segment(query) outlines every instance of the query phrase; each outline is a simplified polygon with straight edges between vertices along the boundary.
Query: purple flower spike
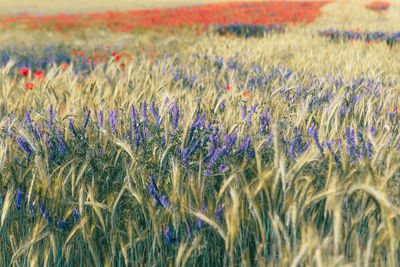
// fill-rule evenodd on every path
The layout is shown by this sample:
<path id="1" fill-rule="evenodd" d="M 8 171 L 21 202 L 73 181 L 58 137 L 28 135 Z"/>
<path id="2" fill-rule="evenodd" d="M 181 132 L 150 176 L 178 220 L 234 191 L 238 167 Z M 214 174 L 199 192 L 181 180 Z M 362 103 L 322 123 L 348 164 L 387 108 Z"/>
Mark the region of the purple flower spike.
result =
<path id="1" fill-rule="evenodd" d="M 149 184 L 149 191 L 150 193 L 156 201 L 160 206 L 164 206 L 161 202 L 159 198 L 156 193 L 155 189 L 152 184 Z"/>
<path id="2" fill-rule="evenodd" d="M 45 217 L 48 221 L 50 224 L 53 220 L 52 217 L 51 217 L 47 211 L 46 211 L 44 215 Z"/>
<path id="3" fill-rule="evenodd" d="M 145 126 L 148 121 L 147 105 L 146 101 L 144 101 L 142 105 L 142 112 L 143 124 L 144 122 Z"/>
<path id="4" fill-rule="evenodd" d="M 339 159 L 337 155 L 334 152 L 332 148 L 333 140 L 333 139 L 331 140 L 326 142 L 327 147 L 329 152 L 331 153 L 334 158 L 335 162 L 340 165 L 341 164 Z"/>
<path id="5" fill-rule="evenodd" d="M 69 125 L 69 127 L 73 133 L 75 137 L 79 137 L 78 136 L 73 125 L 73 121 L 70 119 L 68 123 Z"/>
<path id="6" fill-rule="evenodd" d="M 202 220 L 199 218 L 197 218 L 197 228 L 199 231 L 202 227 L 203 220 Z M 205 214 L 206 210 L 207 206 L 206 208 L 206 205 L 203 205 L 201 210 L 201 214 Z"/>
<path id="7" fill-rule="evenodd" d="M 84 124 L 83 129 L 85 129 L 86 128 L 90 118 L 91 110 L 89 109 L 87 113 L 86 119 Z"/>
<path id="8" fill-rule="evenodd" d="M 247 113 L 247 108 L 245 103 L 242 107 L 242 119 L 246 121 Z"/>
<path id="9" fill-rule="evenodd" d="M 39 211 L 43 214 L 41 215 L 45 215 L 45 209 L 43 205 L 44 204 L 39 203 L 38 207 Z"/>
<path id="10" fill-rule="evenodd" d="M 19 188 L 18 188 L 16 196 L 17 204 L 16 203 L 17 207 L 17 209 L 19 212 L 21 208 L 21 204 L 23 197 L 23 191 Z"/>
<path id="11" fill-rule="evenodd" d="M 314 124 L 313 123 L 308 131 L 309 136 L 312 136 L 313 137 L 315 142 L 316 142 L 317 146 L 319 149 L 322 155 L 323 155 L 323 150 L 324 152 L 323 148 L 320 143 L 318 137 L 318 131 L 316 129 Z"/>
<path id="12" fill-rule="evenodd" d="M 157 191 L 158 192 L 159 191 L 154 178 L 154 174 L 155 173 L 151 172 L 151 181 L 156 192 Z"/>
<path id="13" fill-rule="evenodd" d="M 99 110 L 98 115 L 98 127 L 101 128 L 102 128 L 103 122 L 103 114 L 101 110 Z"/>
<path id="14" fill-rule="evenodd" d="M 79 217 L 78 212 L 76 208 L 74 208 L 73 213 L 74 219 L 77 224 L 79 221 Z"/>
<path id="15" fill-rule="evenodd" d="M 169 244 L 171 244 L 177 241 L 176 239 L 171 237 L 170 227 L 166 227 L 168 228 L 164 231 L 164 237 L 165 241 Z"/>
<path id="16" fill-rule="evenodd" d="M 167 200 L 166 196 L 162 196 L 160 200 L 161 203 L 164 208 L 169 209 L 171 206 L 168 200 Z"/>
<path id="17" fill-rule="evenodd" d="M 59 150 L 60 154 L 64 154 L 66 151 L 66 147 L 62 137 L 62 133 L 59 128 L 57 131 L 57 136 L 59 143 Z"/>
<path id="18" fill-rule="evenodd" d="M 215 219 L 219 221 L 221 220 L 224 214 L 224 208 L 222 206 L 218 206 L 215 213 Z"/>
<path id="19" fill-rule="evenodd" d="M 53 111 L 53 107 L 51 104 L 48 112 L 49 116 L 49 121 L 47 126 L 47 130 L 50 131 L 52 127 L 54 118 L 55 117 L 55 113 Z"/>
<path id="20" fill-rule="evenodd" d="M 58 220 L 56 221 L 57 227 L 58 227 L 65 231 L 66 230 L 68 230 L 69 224 L 67 221 Z"/>
<path id="21" fill-rule="evenodd" d="M 179 108 L 176 102 L 173 105 L 172 109 L 173 115 L 173 130 L 176 130 L 178 126 L 179 118 Z"/>

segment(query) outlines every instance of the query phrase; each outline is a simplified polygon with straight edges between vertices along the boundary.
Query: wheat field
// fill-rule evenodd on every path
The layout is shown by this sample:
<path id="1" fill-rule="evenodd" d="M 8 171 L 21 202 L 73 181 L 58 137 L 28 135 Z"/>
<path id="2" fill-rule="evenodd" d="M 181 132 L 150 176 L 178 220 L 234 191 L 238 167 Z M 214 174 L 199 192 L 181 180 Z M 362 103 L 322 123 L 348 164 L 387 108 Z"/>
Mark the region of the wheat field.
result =
<path id="1" fill-rule="evenodd" d="M 66 33 L 51 31 L 31 31 L 17 27 L 0 29 L 0 195 L 0 266 L 365 266 L 398 266 L 400 261 L 400 232 L 397 228 L 400 211 L 400 173 L 399 100 L 400 48 L 383 42 L 367 44 L 361 41 L 332 40 L 316 33 L 328 29 L 395 32 L 399 27 L 399 4 L 394 2 L 385 14 L 364 9 L 365 1 L 336 1 L 323 6 L 321 17 L 308 24 L 297 24 L 278 34 L 269 34 L 259 38 L 244 38 L 233 35 L 221 36 L 210 29 L 199 35 L 188 29 L 168 34 L 152 31 L 121 33 L 100 29 Z M 122 59 L 110 58 L 96 66 L 73 52 L 118 53 Z M 34 74 L 36 69 L 44 70 L 44 74 Z M 27 89 L 28 79 L 34 88 Z M 69 63 L 60 65 L 68 57 Z"/>

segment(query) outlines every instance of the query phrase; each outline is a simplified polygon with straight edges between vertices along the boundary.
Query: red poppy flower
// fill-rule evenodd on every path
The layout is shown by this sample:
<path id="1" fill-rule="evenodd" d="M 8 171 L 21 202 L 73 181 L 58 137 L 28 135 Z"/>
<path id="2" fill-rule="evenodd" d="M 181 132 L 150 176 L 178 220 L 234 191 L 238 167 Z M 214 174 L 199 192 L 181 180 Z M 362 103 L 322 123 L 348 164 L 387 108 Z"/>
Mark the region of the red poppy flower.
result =
<path id="1" fill-rule="evenodd" d="M 125 64 L 124 63 L 120 63 L 120 67 L 125 67 Z"/>
<path id="2" fill-rule="evenodd" d="M 28 90 L 32 90 L 32 89 L 34 86 L 34 84 L 32 83 L 26 83 L 25 85 L 25 89 Z"/>
<path id="3" fill-rule="evenodd" d="M 19 73 L 21 75 L 26 77 L 27 80 L 29 73 L 29 72 L 28 68 L 24 67 L 22 68 L 21 69 Z"/>
<path id="4" fill-rule="evenodd" d="M 149 54 L 150 57 L 153 57 L 154 55 L 153 51 L 152 53 L 151 51 Z"/>
<path id="5" fill-rule="evenodd" d="M 119 60 L 121 57 L 121 55 L 117 55 L 114 57 L 114 61 L 119 61 Z"/>
<path id="6" fill-rule="evenodd" d="M 243 93 L 243 96 L 246 97 L 250 97 L 251 95 L 251 93 L 250 93 L 246 91 L 246 92 Z"/>
<path id="7" fill-rule="evenodd" d="M 232 89 L 230 85 L 226 85 L 226 86 L 225 90 L 228 91 L 230 91 Z"/>
<path id="8" fill-rule="evenodd" d="M 142 46 L 140 49 L 142 50 L 140 51 L 144 51 L 145 49 L 146 48 Z"/>
<path id="9" fill-rule="evenodd" d="M 64 69 L 68 68 L 68 64 L 66 62 L 62 62 L 60 65 L 60 67 Z"/>
<path id="10" fill-rule="evenodd" d="M 116 54 L 115 50 L 114 52 L 113 50 L 111 53 L 112 56 L 115 56 Z"/>
<path id="11" fill-rule="evenodd" d="M 43 74 L 45 73 L 41 70 L 37 70 L 34 74 L 35 79 L 39 81 L 44 79 Z"/>

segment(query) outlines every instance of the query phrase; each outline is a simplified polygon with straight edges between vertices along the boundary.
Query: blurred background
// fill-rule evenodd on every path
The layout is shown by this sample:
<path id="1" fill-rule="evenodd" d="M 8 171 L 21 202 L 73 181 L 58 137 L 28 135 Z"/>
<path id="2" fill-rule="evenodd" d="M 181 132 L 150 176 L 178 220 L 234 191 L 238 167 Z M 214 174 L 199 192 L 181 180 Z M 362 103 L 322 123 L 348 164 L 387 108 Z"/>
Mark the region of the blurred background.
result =
<path id="1" fill-rule="evenodd" d="M 25 14 L 23 13 L 42 15 L 58 13 L 69 13 L 92 12 L 97 12 L 109 10 L 118 10 L 141 9 L 164 7 L 173 7 L 218 2 L 236 2 L 229 0 L 148 0 L 144 1 L 134 0 L 61 0 L 17 0 L 13 1 L 5 0 L 0 0 L 0 15 L 10 15 Z M 243 0 L 239 2 L 244 2 L 249 0 Z M 254 2 L 258 0 L 253 0 L 250 2 Z"/>

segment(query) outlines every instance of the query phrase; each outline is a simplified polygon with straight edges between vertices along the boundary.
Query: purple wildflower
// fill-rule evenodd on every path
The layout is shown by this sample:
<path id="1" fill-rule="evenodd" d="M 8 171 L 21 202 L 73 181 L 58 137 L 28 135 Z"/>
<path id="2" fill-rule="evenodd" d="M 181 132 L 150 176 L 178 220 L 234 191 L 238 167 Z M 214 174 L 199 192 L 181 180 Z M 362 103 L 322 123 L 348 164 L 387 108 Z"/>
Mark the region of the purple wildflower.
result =
<path id="1" fill-rule="evenodd" d="M 209 163 L 208 167 L 210 170 L 219 157 L 222 149 L 221 148 L 217 148 L 214 153 Z"/>
<path id="2" fill-rule="evenodd" d="M 318 131 L 316 129 L 314 124 L 313 123 L 308 131 L 309 136 L 312 136 L 313 137 L 315 142 L 316 142 L 317 146 L 319 149 L 322 155 L 323 155 L 323 148 L 320 143 L 318 137 Z"/>
<path id="3" fill-rule="evenodd" d="M 16 198 L 17 204 L 16 204 L 18 212 L 19 210 L 20 212 L 21 207 L 21 203 L 23 198 L 22 195 L 23 197 L 23 192 L 19 187 L 17 191 Z"/>
<path id="4" fill-rule="evenodd" d="M 76 208 L 74 208 L 73 213 L 74 219 L 77 224 L 79 221 L 79 217 L 78 212 Z"/>
<path id="5" fill-rule="evenodd" d="M 16 138 L 19 145 L 25 152 L 27 152 L 27 157 L 28 163 L 30 158 L 30 157 L 33 152 L 32 148 L 30 146 L 27 142 L 23 137 L 18 137 Z"/>
<path id="6" fill-rule="evenodd" d="M 84 124 L 83 129 L 85 129 L 86 128 L 90 118 L 91 110 L 89 109 L 87 113 L 87 114 Z"/>
<path id="7" fill-rule="evenodd" d="M 187 147 L 183 149 L 182 156 L 182 160 L 186 168 L 188 168 L 189 167 L 188 162 L 188 157 L 187 159 L 189 148 Z"/>
<path id="8" fill-rule="evenodd" d="M 43 205 L 44 204 L 39 203 L 38 207 L 39 211 L 43 214 L 41 215 L 45 215 L 45 209 Z"/>
<path id="9" fill-rule="evenodd" d="M 242 119 L 246 121 L 247 113 L 247 108 L 245 103 L 242 107 Z"/>
<path id="10" fill-rule="evenodd" d="M 253 106 L 252 105 L 250 109 L 252 113 L 255 113 L 257 108 L 259 104 L 257 103 L 256 102 Z"/>
<path id="11" fill-rule="evenodd" d="M 146 124 L 148 121 L 147 104 L 146 101 L 144 101 L 142 105 L 142 116 L 144 125 L 146 125 Z"/>
<path id="12" fill-rule="evenodd" d="M 373 152 L 372 147 L 372 143 L 369 139 L 366 144 L 366 148 L 367 154 L 370 160 L 371 158 L 372 160 Z"/>
<path id="13" fill-rule="evenodd" d="M 64 154 L 66 150 L 65 144 L 62 137 L 62 133 L 59 128 L 57 131 L 57 136 L 59 143 L 59 150 L 60 154 Z"/>
<path id="14" fill-rule="evenodd" d="M 164 109 L 166 107 L 169 102 L 169 98 L 167 96 L 164 103 Z"/>
<path id="15" fill-rule="evenodd" d="M 345 130 L 345 135 L 347 139 L 347 151 L 352 157 L 352 158 L 354 162 L 357 158 L 356 151 L 356 145 L 354 129 L 351 129 L 348 125 Z"/>
<path id="16" fill-rule="evenodd" d="M 179 118 L 179 108 L 176 102 L 175 101 L 171 109 L 173 113 L 173 130 L 176 130 L 178 126 Z"/>
<path id="17" fill-rule="evenodd" d="M 150 193 L 156 201 L 160 206 L 164 206 L 161 202 L 159 198 L 156 193 L 155 189 L 152 184 L 149 184 L 149 191 Z"/>
<path id="18" fill-rule="evenodd" d="M 49 213 L 48 212 L 47 210 L 44 215 L 45 217 L 48 221 L 49 222 L 51 223 L 53 220 Z"/>
<path id="19" fill-rule="evenodd" d="M 155 173 L 151 172 L 151 181 L 156 192 L 157 191 L 158 192 L 159 191 L 154 178 L 154 174 Z"/>
<path id="20" fill-rule="evenodd" d="M 25 119 L 24 124 L 26 125 L 27 124 L 31 124 L 32 122 L 30 115 L 31 112 L 27 112 L 26 114 L 25 112 Z"/>
<path id="21" fill-rule="evenodd" d="M 68 230 L 69 224 L 69 222 L 60 220 L 58 220 L 56 221 L 57 227 L 58 227 L 65 231 L 66 230 Z"/>
<path id="22" fill-rule="evenodd" d="M 168 228 L 164 231 L 164 237 L 165 241 L 169 244 L 171 244 L 177 241 L 176 239 L 171 237 L 170 227 L 166 227 Z"/>
<path id="23" fill-rule="evenodd" d="M 202 227 L 203 220 L 199 218 L 197 218 L 197 228 L 199 231 Z M 205 214 L 206 210 L 206 205 L 203 205 L 201 211 L 202 214 Z"/>
<path id="24" fill-rule="evenodd" d="M 73 121 L 70 119 L 68 123 L 69 125 L 69 127 L 73 133 L 75 137 L 79 137 L 78 136 L 73 125 Z"/>
<path id="25" fill-rule="evenodd" d="M 332 155 L 333 156 L 336 163 L 340 164 L 340 161 L 338 157 L 334 152 L 332 148 L 333 140 L 333 139 L 329 141 L 326 141 L 326 143 L 328 150 Z"/>
<path id="26" fill-rule="evenodd" d="M 111 128 L 114 134 L 117 134 L 116 127 L 118 110 L 112 111 L 112 109 L 109 113 L 109 119 Z"/>
<path id="27" fill-rule="evenodd" d="M 251 138 L 246 134 L 243 141 L 242 145 L 239 148 L 237 152 L 236 150 L 236 154 L 243 152 L 244 152 L 249 149 L 252 139 L 253 138 Z"/>
<path id="28" fill-rule="evenodd" d="M 53 107 L 51 104 L 48 112 L 49 116 L 49 121 L 47 126 L 47 130 L 50 131 L 52 127 L 54 118 L 55 117 L 55 113 L 53 111 Z"/>
<path id="29" fill-rule="evenodd" d="M 220 221 L 224 215 L 224 208 L 222 206 L 218 206 L 215 213 L 215 219 L 219 221 Z"/>
<path id="30" fill-rule="evenodd" d="M 98 112 L 98 127 L 101 128 L 102 128 L 103 122 L 103 113 L 100 109 Z"/>
<path id="31" fill-rule="evenodd" d="M 223 173 L 229 169 L 229 167 L 224 165 L 225 164 L 221 164 L 218 169 L 219 171 L 219 172 Z"/>
<path id="32" fill-rule="evenodd" d="M 193 155 L 195 151 L 196 151 L 199 146 L 201 142 L 201 139 L 200 139 L 194 144 L 192 149 L 188 155 L 189 156 Z"/>
<path id="33" fill-rule="evenodd" d="M 164 196 L 161 196 L 160 201 L 163 207 L 167 209 L 169 209 L 171 206 L 169 202 L 166 197 L 167 196 L 162 195 Z"/>
<path id="34" fill-rule="evenodd" d="M 264 114 L 259 115 L 260 123 L 260 131 L 261 133 L 265 133 L 266 131 L 266 129 L 269 125 L 270 121 L 272 118 L 271 114 L 269 112 L 269 107 Z"/>
<path id="35" fill-rule="evenodd" d="M 374 137 L 375 137 L 375 128 L 372 124 L 370 128 L 369 128 L 371 136 Z"/>

